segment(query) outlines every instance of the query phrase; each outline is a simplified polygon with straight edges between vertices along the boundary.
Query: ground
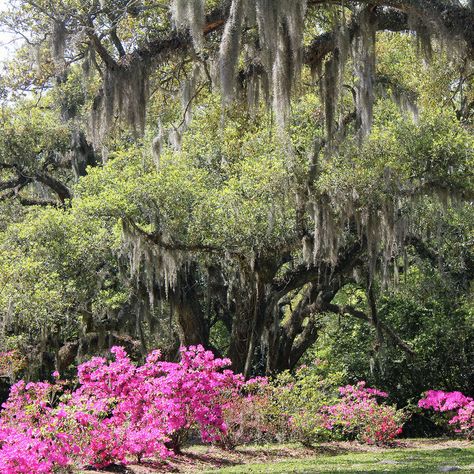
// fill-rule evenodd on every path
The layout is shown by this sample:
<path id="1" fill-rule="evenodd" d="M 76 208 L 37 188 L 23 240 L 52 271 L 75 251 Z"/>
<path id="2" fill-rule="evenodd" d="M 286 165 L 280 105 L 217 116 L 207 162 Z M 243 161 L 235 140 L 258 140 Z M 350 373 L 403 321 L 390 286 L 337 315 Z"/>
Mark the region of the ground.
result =
<path id="1" fill-rule="evenodd" d="M 187 448 L 182 455 L 166 463 L 146 463 L 142 465 L 132 465 L 125 468 L 111 468 L 105 472 L 144 474 L 169 473 L 279 473 L 330 473 L 334 472 L 353 473 L 429 473 L 457 471 L 474 473 L 474 444 L 466 441 L 436 439 L 438 440 L 401 440 L 396 448 L 383 448 L 363 446 L 355 443 L 324 443 L 313 449 L 309 449 L 296 445 L 272 445 L 243 447 L 234 451 L 224 451 L 214 447 L 196 446 Z M 92 471 L 82 471 L 83 474 Z"/>

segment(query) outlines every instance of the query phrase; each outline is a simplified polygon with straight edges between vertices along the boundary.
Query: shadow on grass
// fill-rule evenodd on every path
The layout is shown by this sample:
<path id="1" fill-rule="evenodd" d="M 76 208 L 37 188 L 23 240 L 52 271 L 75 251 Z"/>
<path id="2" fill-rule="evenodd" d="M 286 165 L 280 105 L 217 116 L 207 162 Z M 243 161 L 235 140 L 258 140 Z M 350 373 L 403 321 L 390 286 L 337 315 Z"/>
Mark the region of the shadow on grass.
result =
<path id="1" fill-rule="evenodd" d="M 101 469 L 100 470 L 92 467 L 86 467 L 81 471 L 84 472 L 96 472 L 107 473 L 128 474 L 133 474 L 133 471 L 126 467 L 127 466 L 119 465 L 110 465 L 106 467 Z"/>
<path id="2" fill-rule="evenodd" d="M 228 459 L 223 458 L 223 457 L 204 454 L 190 453 L 185 453 L 180 456 L 173 459 L 174 464 L 179 464 L 180 462 L 184 464 L 194 464 L 198 463 L 209 464 L 216 467 L 223 467 L 234 466 L 240 464 L 239 462 Z"/>
<path id="3" fill-rule="evenodd" d="M 334 445 L 319 445 L 307 447 L 305 448 L 310 451 L 315 455 L 326 456 L 338 456 L 345 455 L 356 452 L 358 451 L 354 449 L 342 446 L 336 444 Z"/>
<path id="4" fill-rule="evenodd" d="M 271 473 L 275 474 L 298 473 L 333 473 L 340 472 L 348 474 L 367 473 L 420 474 L 443 472 L 442 467 L 457 467 L 460 473 L 470 472 L 474 474 L 474 445 L 440 447 L 432 449 L 399 446 L 393 449 L 363 451 L 343 445 L 335 444 L 331 445 L 322 445 L 311 448 L 302 448 L 289 445 L 249 447 L 230 451 L 211 449 L 205 452 L 186 451 L 181 455 L 166 461 L 151 460 L 130 467 L 112 466 L 98 472 L 123 474 L 187 472 L 212 473 Z M 91 468 L 88 472 L 94 472 Z"/>
<path id="5" fill-rule="evenodd" d="M 211 454 L 205 454 L 191 453 L 187 452 L 175 457 L 168 461 L 143 461 L 140 465 L 140 467 L 150 469 L 158 473 L 179 472 L 183 472 L 184 469 L 190 469 L 194 466 L 200 466 L 204 469 L 218 469 L 240 465 L 244 465 L 243 462 L 226 459 L 220 456 L 216 456 Z M 122 471 L 128 473 L 133 471 Z"/>

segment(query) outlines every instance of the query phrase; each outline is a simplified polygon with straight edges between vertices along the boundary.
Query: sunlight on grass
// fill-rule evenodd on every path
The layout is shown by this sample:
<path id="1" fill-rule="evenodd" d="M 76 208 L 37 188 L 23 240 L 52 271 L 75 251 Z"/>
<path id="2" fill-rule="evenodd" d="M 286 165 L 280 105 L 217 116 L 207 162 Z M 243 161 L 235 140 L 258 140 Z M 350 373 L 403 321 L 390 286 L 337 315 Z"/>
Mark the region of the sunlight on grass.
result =
<path id="1" fill-rule="evenodd" d="M 360 473 L 365 472 L 378 473 L 389 472 L 401 474 L 416 473 L 430 473 L 441 472 L 442 467 L 455 466 L 462 472 L 474 472 L 474 447 L 464 449 L 456 448 L 433 450 L 405 450 L 399 449 L 373 453 L 355 453 L 332 456 L 322 456 L 301 460 L 291 460 L 267 464 L 251 464 L 231 467 L 207 472 L 232 473 L 278 473 L 301 472 L 309 473 L 328 472 Z"/>

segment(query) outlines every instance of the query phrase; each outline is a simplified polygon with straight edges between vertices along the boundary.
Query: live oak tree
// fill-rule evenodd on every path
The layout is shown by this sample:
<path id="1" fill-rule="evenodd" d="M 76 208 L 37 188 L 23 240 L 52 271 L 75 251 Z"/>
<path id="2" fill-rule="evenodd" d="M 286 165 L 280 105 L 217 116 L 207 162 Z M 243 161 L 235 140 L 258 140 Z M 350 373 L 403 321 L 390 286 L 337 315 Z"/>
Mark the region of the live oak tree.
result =
<path id="1" fill-rule="evenodd" d="M 39 330 L 41 351 L 56 353 L 56 364 L 67 365 L 77 356 L 103 349 L 117 339 L 129 337 L 143 354 L 165 334 L 171 345 L 202 343 L 230 356 L 236 370 L 273 372 L 294 367 L 317 338 L 325 313 L 362 319 L 376 328 L 376 348 L 387 342 L 410 354 L 413 350 L 379 314 L 378 298 L 386 287 L 397 282 L 417 256 L 429 259 L 447 278 L 460 279 L 456 291 L 467 292 L 473 275 L 471 234 L 463 234 L 459 243 L 459 268 L 452 270 L 444 250 L 432 236 L 447 209 L 472 210 L 473 109 L 474 10 L 469 2 L 441 0 L 320 1 L 260 0 L 206 1 L 13 1 L 2 22 L 26 41 L 2 79 L 6 98 L 1 141 L 2 199 L 36 209 L 18 224 L 29 236 L 21 241 L 7 221 L 2 250 L 6 266 L 13 250 L 21 256 L 11 271 L 16 279 L 4 278 L 4 335 L 29 332 L 30 344 Z M 30 257 L 37 265 L 32 275 L 49 275 L 47 289 L 59 291 L 52 299 L 38 297 L 45 306 L 32 312 L 21 289 L 26 277 L 21 268 Z M 346 285 L 358 285 L 367 296 L 363 307 L 337 304 L 336 296 Z M 43 221 L 50 223 L 46 240 L 36 238 Z M 59 289 L 66 281 L 83 291 Z M 48 248 L 48 238 L 58 243 L 57 251 Z M 54 234 L 66 225 L 63 241 Z M 36 318 L 39 328 L 31 330 L 31 320 Z M 434 216 L 424 211 L 428 205 L 435 209 Z M 57 323 L 62 315 L 69 324 Z"/>

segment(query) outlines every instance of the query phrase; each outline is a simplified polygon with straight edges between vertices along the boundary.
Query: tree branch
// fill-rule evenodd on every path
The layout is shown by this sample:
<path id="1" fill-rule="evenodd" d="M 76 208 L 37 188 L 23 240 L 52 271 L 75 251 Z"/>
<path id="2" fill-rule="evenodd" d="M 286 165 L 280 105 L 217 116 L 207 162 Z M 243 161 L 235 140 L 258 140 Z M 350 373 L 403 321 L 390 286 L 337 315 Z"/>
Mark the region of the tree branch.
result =
<path id="1" fill-rule="evenodd" d="M 43 172 L 44 173 L 37 173 L 33 176 L 37 181 L 43 184 L 48 187 L 55 192 L 62 203 L 63 203 L 67 200 L 70 200 L 72 196 L 70 191 L 68 187 L 63 184 L 62 182 L 51 176 Z"/>
<path id="2" fill-rule="evenodd" d="M 371 323 L 371 318 L 363 312 L 352 307 L 348 305 L 342 306 L 334 304 L 327 304 L 326 309 L 331 312 L 337 314 L 344 316 L 349 315 L 353 317 L 366 322 Z M 404 351 L 411 356 L 416 354 L 412 347 L 405 342 L 389 325 L 384 322 L 379 321 L 379 327 L 383 330 L 396 346 L 400 347 Z"/>
<path id="3" fill-rule="evenodd" d="M 155 232 L 151 233 L 147 232 L 141 228 L 130 218 L 123 218 L 124 225 L 129 225 L 132 229 L 147 239 L 151 243 L 160 247 L 166 250 L 175 251 L 197 252 L 218 253 L 223 253 L 227 251 L 221 247 L 199 244 L 192 244 L 190 245 L 177 242 L 169 243 L 163 241 L 162 234 L 159 232 Z M 230 254 L 238 255 L 237 253 L 231 251 Z"/>
<path id="4" fill-rule="evenodd" d="M 19 195 L 17 196 L 19 203 L 25 206 L 31 206 L 52 207 L 60 207 L 60 203 L 58 201 L 52 200 L 36 199 L 26 198 Z"/>
<path id="5" fill-rule="evenodd" d="M 94 25 L 92 19 L 89 18 L 88 23 L 87 35 L 100 57 L 108 68 L 113 69 L 118 67 L 117 63 L 110 54 L 102 43 L 100 39 L 96 34 Z"/>
<path id="6" fill-rule="evenodd" d="M 334 274 L 343 274 L 353 266 L 357 257 L 363 249 L 363 245 L 357 241 L 346 249 L 342 249 L 339 255 L 338 261 L 333 268 L 328 264 L 323 262 L 318 266 L 303 264 L 299 265 L 294 269 L 288 271 L 282 278 L 273 281 L 272 285 L 276 300 L 279 300 L 291 291 L 302 287 L 308 283 L 317 280 L 321 275 Z"/>

